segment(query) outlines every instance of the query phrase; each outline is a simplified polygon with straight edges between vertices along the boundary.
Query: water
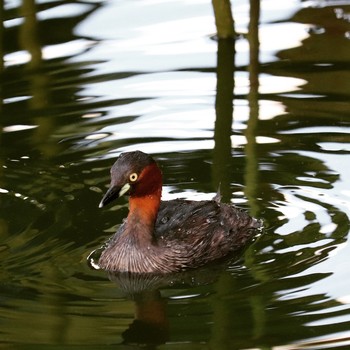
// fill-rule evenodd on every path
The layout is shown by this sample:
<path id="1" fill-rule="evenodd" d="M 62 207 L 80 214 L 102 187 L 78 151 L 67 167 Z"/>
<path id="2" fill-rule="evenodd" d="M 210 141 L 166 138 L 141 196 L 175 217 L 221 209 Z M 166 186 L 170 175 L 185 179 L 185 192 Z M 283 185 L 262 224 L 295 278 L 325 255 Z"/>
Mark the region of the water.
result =
<path id="1" fill-rule="evenodd" d="M 129 344 L 162 344 L 161 348 L 264 349 L 348 348 L 350 341 L 349 231 L 350 187 L 347 165 L 350 151 L 349 123 L 350 1 L 261 1 L 260 14 L 256 2 L 233 1 L 237 38 L 234 45 L 214 41 L 215 27 L 210 1 L 38 1 L 34 9 L 34 3 L 11 0 L 3 3 L 1 36 L 3 61 L 1 66 L 0 203 L 1 264 L 0 275 L 0 348 L 77 349 L 125 348 Z M 109 168 L 120 151 L 140 149 L 157 157 L 163 169 L 166 199 L 177 197 L 196 199 L 211 198 L 220 182 L 223 197 L 265 221 L 266 230 L 246 251 L 241 261 L 159 281 L 118 279 L 87 267 L 87 256 L 110 236 L 127 213 L 126 201 L 121 200 L 109 209 L 97 209 L 109 179 Z"/>

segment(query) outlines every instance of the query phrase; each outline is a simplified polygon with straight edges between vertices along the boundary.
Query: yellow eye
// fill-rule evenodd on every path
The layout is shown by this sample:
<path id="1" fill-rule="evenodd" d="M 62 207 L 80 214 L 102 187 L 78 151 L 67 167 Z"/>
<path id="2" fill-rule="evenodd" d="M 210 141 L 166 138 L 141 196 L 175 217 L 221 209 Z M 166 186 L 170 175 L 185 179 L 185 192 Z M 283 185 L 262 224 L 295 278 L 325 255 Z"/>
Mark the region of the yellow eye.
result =
<path id="1" fill-rule="evenodd" d="M 133 173 L 129 176 L 129 180 L 132 182 L 135 182 L 136 181 L 138 177 L 137 173 Z"/>

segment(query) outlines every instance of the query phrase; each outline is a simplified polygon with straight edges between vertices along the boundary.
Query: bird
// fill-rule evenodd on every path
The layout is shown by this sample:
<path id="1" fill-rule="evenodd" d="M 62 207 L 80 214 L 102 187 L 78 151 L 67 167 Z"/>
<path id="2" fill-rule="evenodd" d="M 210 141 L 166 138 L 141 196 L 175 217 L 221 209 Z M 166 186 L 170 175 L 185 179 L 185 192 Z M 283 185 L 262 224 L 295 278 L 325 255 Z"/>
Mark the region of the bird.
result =
<path id="1" fill-rule="evenodd" d="M 122 152 L 110 169 L 111 179 L 110 185 L 98 206 L 102 208 L 123 195 L 129 195 L 129 211 L 127 217 L 113 236 L 107 241 L 97 262 L 99 268 L 115 273 L 122 272 L 144 274 L 167 274 L 200 267 L 225 257 L 242 249 L 262 227 L 262 221 L 251 217 L 244 211 L 230 204 L 220 202 L 220 196 L 216 196 L 211 200 L 188 200 L 182 199 L 162 200 L 162 173 L 156 161 L 149 155 L 141 151 Z"/>

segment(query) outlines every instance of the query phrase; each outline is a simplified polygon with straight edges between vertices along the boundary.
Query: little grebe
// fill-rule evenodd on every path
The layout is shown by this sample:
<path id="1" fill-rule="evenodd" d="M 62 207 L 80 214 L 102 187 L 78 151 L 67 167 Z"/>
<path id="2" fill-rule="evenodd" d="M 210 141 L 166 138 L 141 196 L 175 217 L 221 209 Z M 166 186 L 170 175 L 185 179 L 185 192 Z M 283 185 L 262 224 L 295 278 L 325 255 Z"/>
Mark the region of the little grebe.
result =
<path id="1" fill-rule="evenodd" d="M 111 184 L 98 207 L 102 207 L 125 194 L 129 194 L 129 213 L 127 218 L 107 244 L 98 261 L 99 267 L 109 271 L 141 273 L 167 273 L 179 271 L 189 268 L 195 268 L 217 259 L 225 257 L 230 253 L 239 250 L 252 238 L 255 230 L 261 228 L 261 222 L 251 217 L 245 212 L 227 204 L 221 203 L 219 198 L 208 201 L 192 201 L 179 199 L 166 201 L 161 201 L 162 183 L 162 174 L 152 157 L 140 151 L 122 153 L 111 169 Z"/>

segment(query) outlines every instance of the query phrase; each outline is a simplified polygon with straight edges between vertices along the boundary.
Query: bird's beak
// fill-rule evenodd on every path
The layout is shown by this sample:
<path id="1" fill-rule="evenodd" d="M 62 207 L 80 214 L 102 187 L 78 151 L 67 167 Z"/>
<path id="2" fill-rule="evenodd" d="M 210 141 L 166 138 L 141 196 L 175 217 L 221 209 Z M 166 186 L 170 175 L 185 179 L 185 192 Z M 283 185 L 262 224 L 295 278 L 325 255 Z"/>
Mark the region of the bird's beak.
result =
<path id="1" fill-rule="evenodd" d="M 114 200 L 122 196 L 127 193 L 130 189 L 130 185 L 127 183 L 121 187 L 112 185 L 107 191 L 101 201 L 99 205 L 99 208 L 101 208 L 112 202 Z"/>

